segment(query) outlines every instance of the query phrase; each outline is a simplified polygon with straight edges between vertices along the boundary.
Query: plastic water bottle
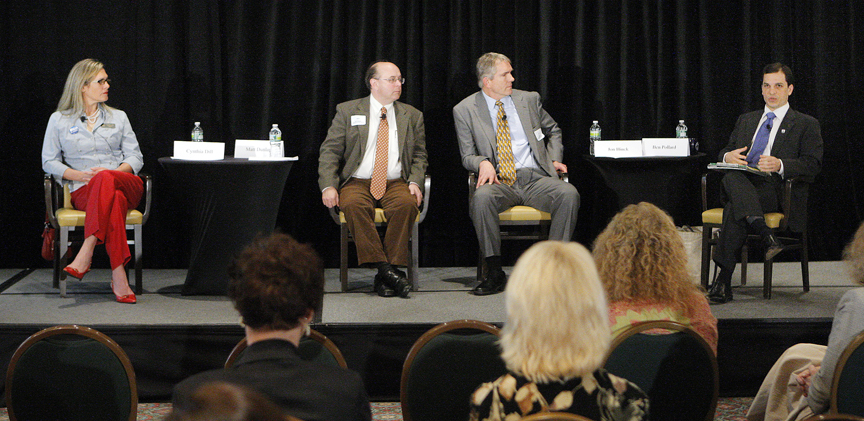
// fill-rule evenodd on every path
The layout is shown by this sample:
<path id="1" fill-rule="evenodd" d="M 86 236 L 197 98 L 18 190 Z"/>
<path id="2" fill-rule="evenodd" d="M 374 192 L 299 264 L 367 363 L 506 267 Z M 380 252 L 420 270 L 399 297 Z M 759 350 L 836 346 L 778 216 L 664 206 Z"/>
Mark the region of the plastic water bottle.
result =
<path id="1" fill-rule="evenodd" d="M 270 145 L 271 157 L 283 157 L 282 144 L 282 133 L 277 124 L 273 124 L 271 129 L 269 133 L 269 139 Z"/>
<path id="2" fill-rule="evenodd" d="M 679 120 L 679 124 L 676 128 L 676 138 L 688 138 L 687 133 L 688 127 L 684 124 L 684 120 Z"/>
<path id="3" fill-rule="evenodd" d="M 200 125 L 202 123 L 198 122 L 194 122 L 195 126 L 192 131 L 191 133 L 191 137 L 192 141 L 197 142 L 203 142 L 204 140 L 203 130 Z"/>
<path id="4" fill-rule="evenodd" d="M 590 128 L 590 141 L 589 152 L 591 156 L 595 156 L 595 142 L 601 140 L 601 129 L 599 125 L 597 120 L 594 120 L 592 125 Z"/>

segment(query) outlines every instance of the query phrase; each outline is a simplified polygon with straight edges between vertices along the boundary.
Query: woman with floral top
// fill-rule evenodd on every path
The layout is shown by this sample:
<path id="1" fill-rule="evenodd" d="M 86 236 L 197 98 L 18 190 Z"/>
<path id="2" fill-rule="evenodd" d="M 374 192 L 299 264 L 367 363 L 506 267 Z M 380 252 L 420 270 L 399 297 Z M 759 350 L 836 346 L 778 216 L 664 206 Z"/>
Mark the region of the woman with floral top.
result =
<path id="1" fill-rule="evenodd" d="M 647 418 L 648 398 L 637 386 L 607 372 L 601 367 L 611 343 L 605 295 L 589 252 L 577 243 L 545 241 L 534 245 L 519 258 L 505 290 L 507 318 L 501 337 L 502 358 L 510 372 L 492 382 L 483 384 L 472 394 L 470 420 L 517 420 L 530 414 L 549 411 L 571 412 L 596 420 L 642 420 Z"/>

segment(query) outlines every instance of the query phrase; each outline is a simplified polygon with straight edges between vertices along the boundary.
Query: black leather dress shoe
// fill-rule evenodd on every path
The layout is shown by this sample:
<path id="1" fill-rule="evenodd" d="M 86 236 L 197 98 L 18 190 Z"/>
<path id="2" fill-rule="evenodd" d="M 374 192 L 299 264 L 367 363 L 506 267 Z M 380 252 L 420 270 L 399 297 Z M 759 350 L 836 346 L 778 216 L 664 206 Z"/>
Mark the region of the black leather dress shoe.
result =
<path id="1" fill-rule="evenodd" d="M 479 285 L 474 288 L 473 293 L 475 295 L 482 296 L 495 294 L 503 291 L 506 287 L 507 277 L 503 270 L 498 270 L 498 271 L 487 273 L 487 276 L 483 279 Z"/>
<path id="2" fill-rule="evenodd" d="M 374 291 L 381 297 L 392 297 L 396 295 L 396 293 L 394 289 L 386 285 L 383 281 L 381 275 L 376 275 L 374 282 Z"/>
<path id="3" fill-rule="evenodd" d="M 394 268 L 390 268 L 384 272 L 376 275 L 375 279 L 376 291 L 380 297 L 390 297 L 398 295 L 403 298 L 408 298 L 411 288 L 411 287 L 404 272 Z M 387 295 L 387 289 L 393 292 L 389 294 Z M 381 295 L 383 291 L 385 295 Z"/>
<path id="4" fill-rule="evenodd" d="M 724 282 L 718 279 L 711 286 L 708 293 L 708 298 L 711 303 L 722 304 L 726 303 L 733 300 L 731 282 Z"/>
<path id="5" fill-rule="evenodd" d="M 772 259 L 778 254 L 782 251 L 782 244 L 776 237 L 773 233 L 771 233 L 764 237 L 763 241 L 765 245 L 765 259 L 768 260 Z"/>

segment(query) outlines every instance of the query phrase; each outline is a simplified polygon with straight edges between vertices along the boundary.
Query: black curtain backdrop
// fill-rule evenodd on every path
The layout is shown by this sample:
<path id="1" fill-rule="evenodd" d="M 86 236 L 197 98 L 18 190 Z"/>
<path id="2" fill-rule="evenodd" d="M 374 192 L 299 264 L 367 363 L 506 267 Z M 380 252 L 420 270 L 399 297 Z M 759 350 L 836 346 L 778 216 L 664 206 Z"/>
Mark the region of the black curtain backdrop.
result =
<path id="1" fill-rule="evenodd" d="M 46 123 L 58 100 L 68 71 L 76 61 L 90 56 L 104 62 L 112 82 L 108 104 L 127 111 L 145 156 L 144 170 L 155 177 L 153 214 L 145 230 L 145 268 L 179 268 L 188 265 L 188 225 L 182 209 L 174 205 L 173 186 L 156 158 L 172 155 L 172 140 L 187 139 L 194 121 L 201 121 L 208 141 L 224 141 L 229 154 L 236 138 L 265 138 L 272 122 L 281 126 L 289 155 L 300 155 L 284 191 L 278 222 L 279 228 L 316 247 L 331 268 L 338 265 L 338 231 L 321 203 L 316 181 L 318 150 L 339 102 L 368 95 L 362 76 L 368 64 L 378 58 L 396 62 L 407 80 L 401 99 L 425 112 L 432 190 L 430 213 L 421 228 L 421 266 L 469 266 L 476 263 L 477 241 L 467 213 L 466 173 L 461 167 L 451 111 L 456 102 L 478 90 L 473 65 L 482 53 L 495 50 L 512 58 L 517 88 L 540 91 L 547 109 L 563 128 L 566 164 L 583 200 L 575 239 L 588 246 L 609 219 L 593 168 L 584 160 L 591 120 L 600 120 L 604 138 L 670 137 L 678 120 L 683 118 L 710 157 L 725 145 L 738 114 L 761 108 L 761 67 L 777 60 L 790 65 L 797 76 L 791 106 L 820 120 L 825 146 L 824 167 L 810 193 L 811 260 L 837 259 L 862 218 L 862 102 L 863 47 L 859 28 L 864 27 L 864 4 L 855 0 L 720 1 L 385 1 L 218 1 L 214 0 L 64 1 L 6 0 L 0 20 L 0 77 L 5 87 L 0 103 L 3 244 L 0 268 L 46 267 L 38 255 L 44 210 L 39 156 Z M 504 248 L 510 264 L 527 244 Z"/>

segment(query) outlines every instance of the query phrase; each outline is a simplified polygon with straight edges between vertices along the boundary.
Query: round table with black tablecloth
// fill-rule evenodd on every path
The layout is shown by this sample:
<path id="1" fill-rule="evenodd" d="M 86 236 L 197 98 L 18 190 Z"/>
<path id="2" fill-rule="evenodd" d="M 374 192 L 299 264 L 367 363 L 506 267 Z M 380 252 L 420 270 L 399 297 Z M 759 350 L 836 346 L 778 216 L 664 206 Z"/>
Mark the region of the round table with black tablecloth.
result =
<path id="1" fill-rule="evenodd" d="M 237 253 L 260 233 L 267 234 L 274 230 L 284 187 L 294 160 L 264 160 L 260 161 L 229 157 L 221 160 L 209 161 L 184 160 L 165 157 L 158 160 L 172 179 L 171 188 L 178 203 L 177 209 L 184 210 L 183 220 L 188 222 L 191 248 L 190 265 L 182 291 L 182 295 L 225 295 L 229 279 L 227 269 L 229 263 Z"/>
<path id="2" fill-rule="evenodd" d="M 605 195 L 600 195 L 600 208 L 606 209 L 609 218 L 628 205 L 644 201 L 652 203 L 670 214 L 677 225 L 701 225 L 701 211 L 699 197 L 699 178 L 706 168 L 707 160 L 705 153 L 698 153 L 685 157 L 659 157 L 611 158 L 586 155 L 583 157 L 597 169 L 607 189 Z"/>

